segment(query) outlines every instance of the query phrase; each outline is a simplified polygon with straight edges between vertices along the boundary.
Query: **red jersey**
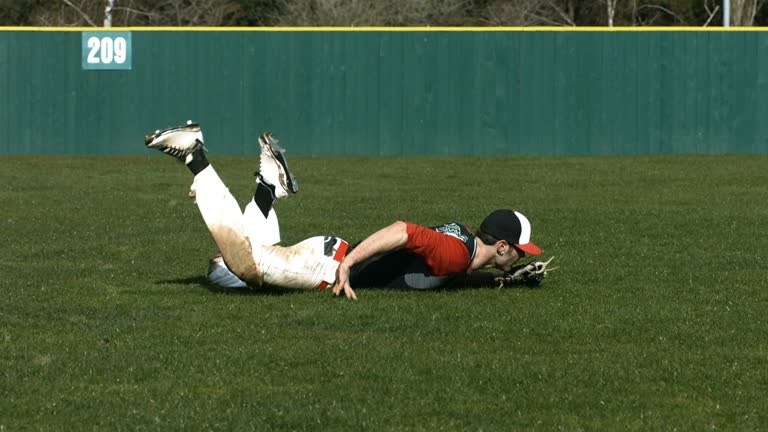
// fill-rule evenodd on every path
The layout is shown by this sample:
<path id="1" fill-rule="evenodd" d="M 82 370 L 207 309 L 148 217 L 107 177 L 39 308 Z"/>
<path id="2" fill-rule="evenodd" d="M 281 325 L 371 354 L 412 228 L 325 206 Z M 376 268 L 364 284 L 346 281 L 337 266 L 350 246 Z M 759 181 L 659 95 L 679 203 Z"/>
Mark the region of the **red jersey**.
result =
<path id="1" fill-rule="evenodd" d="M 374 256 L 363 262 L 353 266 L 350 276 L 351 286 L 423 289 L 438 288 L 448 285 L 456 276 L 462 276 L 472 270 L 470 265 L 476 251 L 475 236 L 466 226 L 456 223 L 450 223 L 430 228 L 406 222 L 408 239 L 404 249 Z"/>
<path id="2" fill-rule="evenodd" d="M 462 235 L 462 231 L 470 232 L 465 226 L 463 231 L 459 228 L 459 224 L 448 224 L 433 228 L 429 228 L 408 222 L 406 222 L 408 239 L 405 249 L 424 258 L 426 264 L 433 276 L 447 276 L 467 272 L 471 261 L 474 250 L 474 243 L 470 249 L 465 242 L 470 239 L 474 242 L 474 236 L 468 235 Z"/>

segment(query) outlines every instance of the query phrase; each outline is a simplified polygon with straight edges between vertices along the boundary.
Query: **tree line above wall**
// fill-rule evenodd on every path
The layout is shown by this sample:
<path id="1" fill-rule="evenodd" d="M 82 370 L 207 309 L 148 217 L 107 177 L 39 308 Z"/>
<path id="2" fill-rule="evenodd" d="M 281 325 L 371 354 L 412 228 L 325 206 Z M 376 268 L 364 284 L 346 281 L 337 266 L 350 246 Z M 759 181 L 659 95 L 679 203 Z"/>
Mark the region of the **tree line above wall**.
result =
<path id="1" fill-rule="evenodd" d="M 723 22 L 723 1 L 719 0 L 159 0 L 0 0 L 0 26 L 181 26 L 394 26 L 720 26 Z M 734 26 L 768 26 L 768 13 L 763 6 L 766 0 L 730 0 L 730 24 Z"/>

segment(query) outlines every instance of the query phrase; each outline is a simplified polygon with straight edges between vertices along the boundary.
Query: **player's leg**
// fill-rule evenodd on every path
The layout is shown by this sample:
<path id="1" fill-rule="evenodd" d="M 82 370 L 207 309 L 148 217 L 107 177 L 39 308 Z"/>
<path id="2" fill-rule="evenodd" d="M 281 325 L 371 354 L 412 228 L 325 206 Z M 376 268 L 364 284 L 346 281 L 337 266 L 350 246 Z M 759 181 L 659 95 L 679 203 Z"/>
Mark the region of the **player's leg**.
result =
<path id="1" fill-rule="evenodd" d="M 280 229 L 277 216 L 273 206 L 274 202 L 278 199 L 297 192 L 298 188 L 295 178 L 289 169 L 281 148 L 277 147 L 277 140 L 269 134 L 264 134 L 259 137 L 260 151 L 260 164 L 256 174 L 256 187 L 253 197 L 246 206 L 243 219 L 246 233 L 253 247 L 260 245 L 271 246 L 280 242 Z M 219 252 L 210 260 L 207 274 L 210 282 L 223 287 L 230 288 L 244 287 L 248 286 L 231 272 L 227 267 Z"/>
<path id="2" fill-rule="evenodd" d="M 158 131 L 145 137 L 146 147 L 155 148 L 173 156 L 186 165 L 194 175 L 192 190 L 201 214 L 219 249 L 228 269 L 239 279 L 251 286 L 261 286 L 265 284 L 278 287 L 303 289 L 324 288 L 333 283 L 336 269 L 347 248 L 347 243 L 339 239 L 312 238 L 291 247 L 252 245 L 245 231 L 244 217 L 237 202 L 207 160 L 199 125 L 190 122 L 185 126 Z M 282 152 L 276 153 L 269 140 L 265 139 L 268 149 L 273 152 L 270 157 L 277 165 L 262 164 L 262 168 L 268 168 L 262 174 L 265 180 L 274 181 L 276 197 L 298 190 L 295 180 L 288 171 Z"/>
<path id="3" fill-rule="evenodd" d="M 252 245 L 246 233 L 244 216 L 239 205 L 217 174 L 213 167 L 209 166 L 195 176 L 192 187 L 194 191 L 198 208 L 228 268 L 240 279 L 253 286 L 261 285 L 262 276 L 254 261 L 254 246 L 260 248 L 261 245 Z"/>
<path id="4" fill-rule="evenodd" d="M 223 288 L 247 288 L 248 286 L 244 281 L 240 279 L 228 269 L 220 252 L 218 252 L 210 259 L 207 274 L 207 279 L 212 283 Z"/>
<path id="5" fill-rule="evenodd" d="M 271 246 L 280 242 L 280 230 L 276 213 L 272 206 L 275 199 L 273 191 L 265 183 L 262 177 L 258 174 L 255 194 L 246 206 L 243 217 L 245 233 L 254 248 L 259 245 Z M 226 288 L 244 288 L 248 285 L 232 273 L 225 263 L 222 254 L 218 252 L 210 259 L 207 274 L 208 280 L 214 284 Z"/>
<path id="6" fill-rule="evenodd" d="M 332 285 L 335 279 L 336 269 L 348 250 L 348 243 L 341 239 L 331 236 L 319 237 L 308 239 L 298 244 L 289 247 L 273 246 L 260 246 L 254 245 L 254 254 L 253 259 L 260 274 L 258 281 L 258 286 L 265 285 L 284 288 L 303 289 L 318 289 L 323 290 Z M 249 286 L 257 286 L 252 280 L 247 283 L 230 271 L 221 255 L 217 254 L 211 259 L 208 270 L 208 278 L 210 282 L 225 288 L 243 288 Z"/>
<path id="7" fill-rule="evenodd" d="M 260 285 L 261 273 L 257 271 L 250 242 L 245 232 L 243 216 L 239 205 L 206 158 L 202 132 L 198 124 L 189 122 L 184 126 L 155 131 L 144 138 L 147 147 L 156 149 L 173 156 L 188 167 L 194 176 L 192 191 L 201 214 L 228 267 L 238 278 L 251 284 Z"/>
<path id="8" fill-rule="evenodd" d="M 259 268 L 265 269 L 263 282 L 267 285 L 287 288 L 314 289 L 324 290 L 334 283 L 337 269 L 339 264 L 345 255 L 349 246 L 347 242 L 334 236 L 319 236 L 310 238 L 290 247 L 270 246 L 264 246 L 262 252 L 254 258 Z"/>
<path id="9" fill-rule="evenodd" d="M 288 167 L 287 161 L 284 155 L 285 150 L 278 145 L 278 140 L 269 133 L 264 133 L 258 137 L 260 152 L 259 169 L 256 174 L 256 190 L 252 199 L 246 207 L 245 211 L 246 231 L 253 244 L 273 245 L 280 242 L 280 230 L 276 214 L 273 208 L 274 201 L 298 192 L 298 184 L 296 178 Z"/>
<path id="10" fill-rule="evenodd" d="M 279 243 L 281 239 L 280 234 L 280 228 L 276 212 L 272 206 L 276 198 L 274 195 L 274 188 L 264 180 L 261 174 L 257 174 L 256 187 L 254 195 L 245 208 L 244 213 L 244 217 L 246 233 L 253 244 L 272 245 Z"/>
<path id="11" fill-rule="evenodd" d="M 289 168 L 284 154 L 285 150 L 279 146 L 277 139 L 268 133 L 259 136 L 259 143 L 261 148 L 259 173 L 253 203 L 246 208 L 246 225 L 255 222 L 253 230 L 247 230 L 255 247 L 256 241 L 266 246 L 253 254 L 258 268 L 263 269 L 263 282 L 267 285 L 289 288 L 308 289 L 325 289 L 335 281 L 336 270 L 348 247 L 348 243 L 335 237 L 314 237 L 289 247 L 274 246 L 279 240 L 279 228 L 272 204 L 277 199 L 294 194 L 298 191 L 298 183 Z"/>

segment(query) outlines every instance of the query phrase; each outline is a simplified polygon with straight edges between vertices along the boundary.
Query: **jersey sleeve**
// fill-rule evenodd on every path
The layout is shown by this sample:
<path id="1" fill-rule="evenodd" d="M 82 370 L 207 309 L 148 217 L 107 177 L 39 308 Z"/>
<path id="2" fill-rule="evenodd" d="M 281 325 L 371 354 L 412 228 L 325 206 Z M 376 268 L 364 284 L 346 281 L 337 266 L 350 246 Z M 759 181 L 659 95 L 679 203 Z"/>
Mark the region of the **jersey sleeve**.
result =
<path id="1" fill-rule="evenodd" d="M 405 246 L 406 250 L 423 257 L 431 273 L 435 276 L 448 276 L 466 272 L 469 266 L 470 260 L 469 252 L 463 242 L 459 239 L 413 223 L 406 222 L 408 239 Z"/>

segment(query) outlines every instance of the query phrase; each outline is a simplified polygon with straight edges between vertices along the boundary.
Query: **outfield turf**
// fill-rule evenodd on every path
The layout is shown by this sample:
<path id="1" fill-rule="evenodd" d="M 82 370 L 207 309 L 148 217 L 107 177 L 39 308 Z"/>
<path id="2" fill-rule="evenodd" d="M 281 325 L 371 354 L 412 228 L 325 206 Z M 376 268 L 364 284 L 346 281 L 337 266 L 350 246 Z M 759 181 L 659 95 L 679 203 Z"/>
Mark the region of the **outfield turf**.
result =
<path id="1" fill-rule="evenodd" d="M 768 426 L 768 157 L 742 156 L 431 158 L 291 158 L 301 186 L 300 194 L 277 204 L 285 242 L 293 243 L 311 235 L 333 233 L 353 241 L 400 218 L 428 225 L 461 220 L 475 227 L 495 207 L 514 207 L 532 220 L 534 241 L 560 266 L 539 289 L 460 289 L 429 292 L 358 290 L 358 302 L 333 297 L 329 292 L 270 293 L 217 289 L 205 283 L 207 261 L 215 247 L 187 192 L 191 177 L 183 166 L 160 154 L 128 157 L 0 157 L 0 295 L 0 431 L 31 430 L 612 430 L 759 430 Z M 223 179 L 243 204 L 252 192 L 255 158 L 218 157 L 210 156 Z"/>

